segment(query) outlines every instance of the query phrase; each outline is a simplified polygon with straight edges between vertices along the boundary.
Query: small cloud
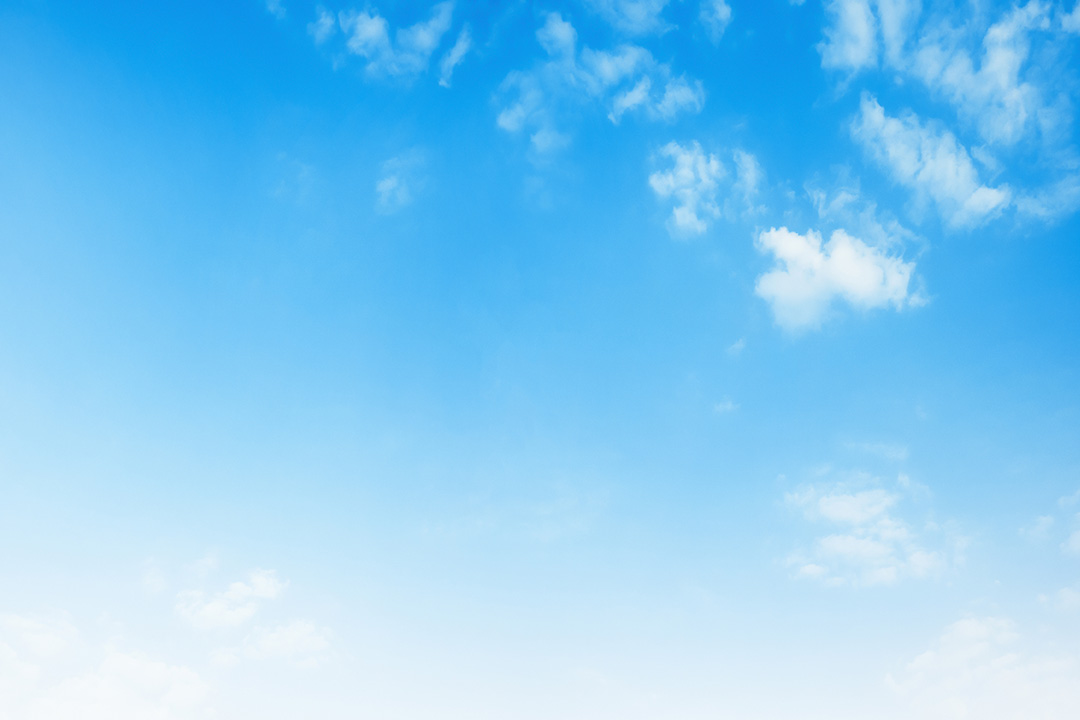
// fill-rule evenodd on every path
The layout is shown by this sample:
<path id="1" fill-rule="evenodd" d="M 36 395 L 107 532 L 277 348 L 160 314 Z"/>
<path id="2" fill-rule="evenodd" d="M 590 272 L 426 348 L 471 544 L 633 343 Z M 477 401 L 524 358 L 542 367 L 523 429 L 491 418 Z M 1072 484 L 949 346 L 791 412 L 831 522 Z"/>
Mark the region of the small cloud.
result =
<path id="1" fill-rule="evenodd" d="M 423 169 L 426 163 L 423 151 L 413 149 L 384 162 L 381 168 L 380 176 L 375 183 L 376 200 L 375 205 L 377 212 L 387 215 L 393 214 L 412 204 L 416 195 L 422 188 L 424 184 Z"/>
<path id="2" fill-rule="evenodd" d="M 729 356 L 738 356 L 743 352 L 746 346 L 746 342 L 744 338 L 740 338 L 727 347 L 726 351 Z"/>
<path id="3" fill-rule="evenodd" d="M 234 582 L 225 591 L 209 596 L 201 590 L 183 591 L 177 595 L 176 611 L 194 627 L 201 629 L 228 627 L 240 625 L 251 619 L 257 611 L 261 600 L 272 600 L 279 596 L 288 584 L 279 580 L 274 570 L 257 570 L 250 573 L 247 580 Z"/>
<path id="4" fill-rule="evenodd" d="M 340 27 L 347 37 L 346 48 L 349 53 L 364 58 L 367 62 L 365 70 L 368 75 L 375 78 L 392 77 L 411 79 L 427 70 L 432 55 L 439 45 L 443 36 L 450 28 L 453 10 L 453 2 L 441 2 L 432 7 L 430 17 L 409 27 L 397 30 L 392 40 L 388 22 L 376 10 L 352 11 L 344 12 L 339 15 Z"/>
<path id="5" fill-rule="evenodd" d="M 739 409 L 739 405 L 728 398 L 724 398 L 724 399 L 714 404 L 713 411 L 717 414 L 726 414 L 731 413 Z"/>
<path id="6" fill-rule="evenodd" d="M 281 20 L 286 17 L 286 10 L 282 0 L 266 0 L 266 8 L 268 12 L 278 19 Z"/>
<path id="7" fill-rule="evenodd" d="M 673 236 L 687 236 L 703 234 L 707 229 L 709 220 L 720 218 L 720 209 L 717 203 L 718 183 L 727 173 L 716 155 L 705 153 L 696 141 L 684 146 L 672 141 L 661 149 L 660 156 L 672 160 L 672 169 L 654 172 L 649 178 L 649 183 L 658 197 L 672 200 L 674 204 L 667 226 Z"/>
<path id="8" fill-rule="evenodd" d="M 337 23 L 333 14 L 324 7 L 320 6 L 316 9 L 317 16 L 315 20 L 308 24 L 307 29 L 308 33 L 313 38 L 315 45 L 321 45 L 327 41 L 337 30 Z"/>
<path id="9" fill-rule="evenodd" d="M 453 46 L 443 57 L 440 63 L 440 76 L 439 85 L 445 88 L 449 88 L 452 76 L 455 69 L 462 61 L 472 46 L 472 40 L 468 25 L 461 30 L 456 42 Z"/>
<path id="10" fill-rule="evenodd" d="M 732 9 L 725 0 L 702 0 L 700 7 L 699 17 L 713 43 L 719 43 L 725 31 L 732 19 Z"/>

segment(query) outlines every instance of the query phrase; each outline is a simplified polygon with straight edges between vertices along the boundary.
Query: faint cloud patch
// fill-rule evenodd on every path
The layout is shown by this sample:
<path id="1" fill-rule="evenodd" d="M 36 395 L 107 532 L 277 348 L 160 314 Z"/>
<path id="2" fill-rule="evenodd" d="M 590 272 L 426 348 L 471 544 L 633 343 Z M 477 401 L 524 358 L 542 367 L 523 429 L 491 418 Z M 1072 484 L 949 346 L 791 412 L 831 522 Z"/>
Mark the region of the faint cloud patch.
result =
<path id="1" fill-rule="evenodd" d="M 276 599 L 288 584 L 280 580 L 274 570 L 256 570 L 251 572 L 246 580 L 233 582 L 224 591 L 210 595 L 201 590 L 187 590 L 178 594 L 175 607 L 178 614 L 194 627 L 201 629 L 232 627 L 245 623 L 255 615 L 262 601 Z"/>
<path id="2" fill-rule="evenodd" d="M 426 182 L 424 171 L 426 164 L 425 154 L 420 149 L 414 149 L 405 152 L 384 162 L 380 169 L 380 174 L 375 184 L 375 207 L 378 212 L 386 215 L 393 214 L 411 205 L 422 190 Z"/>
<path id="3" fill-rule="evenodd" d="M 1006 618 L 986 617 L 968 617 L 949 625 L 932 646 L 885 679 L 896 696 L 909 707 L 915 717 L 937 720 L 964 718 L 1042 718 L 1048 720 L 1064 720 L 1075 717 L 1080 701 L 1080 662 L 1074 653 L 1044 652 L 1020 633 L 1014 623 Z"/>
<path id="4" fill-rule="evenodd" d="M 862 586 L 891 585 L 906 579 L 919 579 L 938 575 L 951 565 L 961 561 L 966 540 L 950 534 L 928 519 L 916 524 L 900 515 L 914 494 L 911 481 L 902 475 L 895 484 L 888 485 L 871 476 L 857 475 L 850 481 L 808 484 L 784 496 L 785 505 L 801 513 L 806 520 L 825 529 L 810 545 L 792 553 L 786 561 L 797 577 L 814 580 L 833 586 Z"/>
<path id="5" fill-rule="evenodd" d="M 284 4 L 281 0 L 266 0 L 265 4 L 267 11 L 280 21 L 285 18 L 287 13 Z"/>

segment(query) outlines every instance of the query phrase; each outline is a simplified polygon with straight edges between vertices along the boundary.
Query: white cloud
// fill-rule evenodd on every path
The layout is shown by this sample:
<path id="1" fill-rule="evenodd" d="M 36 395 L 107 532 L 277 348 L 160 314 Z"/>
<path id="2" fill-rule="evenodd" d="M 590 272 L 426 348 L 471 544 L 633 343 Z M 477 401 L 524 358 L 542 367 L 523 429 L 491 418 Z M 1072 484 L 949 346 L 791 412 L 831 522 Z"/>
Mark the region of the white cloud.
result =
<path id="1" fill-rule="evenodd" d="M 317 9 L 317 16 L 315 20 L 308 24 L 307 31 L 312 37 L 316 45 L 320 45 L 327 41 L 337 30 L 337 24 L 334 15 L 325 8 L 320 5 Z"/>
<path id="2" fill-rule="evenodd" d="M 642 34 L 665 31 L 668 27 L 661 16 L 669 0 L 589 0 L 589 4 L 616 28 L 630 34 Z"/>
<path id="3" fill-rule="evenodd" d="M 445 54 L 440 62 L 440 78 L 439 83 L 441 87 L 449 88 L 452 76 L 455 69 L 462 61 L 472 46 L 472 38 L 468 27 L 466 26 L 461 31 L 455 43 L 449 51 Z"/>
<path id="4" fill-rule="evenodd" d="M 369 76 L 412 78 L 425 71 L 444 34 L 449 30 L 453 11 L 453 2 L 440 2 L 432 8 L 430 17 L 407 28 L 398 29 L 392 42 L 388 22 L 376 10 L 352 11 L 344 12 L 339 15 L 340 27 L 347 36 L 346 47 L 349 52 L 367 60 L 366 71 Z"/>
<path id="5" fill-rule="evenodd" d="M 1062 544 L 1060 549 L 1069 554 L 1080 555 L 1080 528 L 1073 530 Z"/>
<path id="6" fill-rule="evenodd" d="M 975 718 L 982 720 L 1016 720 L 1022 718 L 1038 718 L 1042 720 L 1064 720 L 1075 718 L 1080 707 L 1080 663 L 1074 655 L 1060 655 L 1040 652 L 1018 632 L 1014 624 L 1007 619 L 970 617 L 949 625 L 931 648 L 914 658 L 899 672 L 887 678 L 888 683 L 916 717 L 932 720 Z"/>
<path id="7" fill-rule="evenodd" d="M 1022 7 L 1017 7 L 988 29 L 983 39 L 983 53 L 977 69 L 975 59 L 945 30 L 938 31 L 922 42 L 914 56 L 910 70 L 930 88 L 940 93 L 956 107 L 966 119 L 975 124 L 984 139 L 993 143 L 1012 144 L 1020 140 L 1036 121 L 1036 116 L 1044 105 L 1039 89 L 1022 78 L 1022 71 L 1030 53 L 1030 31 L 1037 29 L 1046 30 L 1050 27 L 1048 6 L 1036 0 L 1032 0 Z"/>
<path id="8" fill-rule="evenodd" d="M 806 520 L 829 527 L 826 533 L 816 538 L 810 547 L 794 553 L 788 560 L 798 577 L 814 579 L 830 585 L 889 585 L 906 578 L 921 578 L 937 574 L 950 563 L 950 553 L 944 548 L 930 549 L 929 544 L 934 528 L 931 524 L 921 533 L 896 515 L 911 485 L 902 478 L 893 489 L 884 488 L 879 482 L 863 480 L 855 483 L 837 483 L 805 486 L 785 496 L 786 504 L 802 512 Z"/>
<path id="9" fill-rule="evenodd" d="M 190 590 L 179 593 L 177 597 L 176 611 L 193 626 L 201 629 L 227 627 L 243 624 L 252 618 L 258 610 L 261 601 L 275 599 L 285 588 L 287 583 L 280 581 L 274 570 L 257 570 L 250 573 L 246 582 L 238 581 L 231 584 L 225 591 L 209 596 L 201 590 Z"/>
<path id="10" fill-rule="evenodd" d="M 832 23 L 825 30 L 826 39 L 817 46 L 821 54 L 823 67 L 833 69 L 843 69 L 855 71 L 875 65 L 877 52 L 876 25 L 871 9 L 870 0 L 829 0 L 826 9 Z"/>
<path id="11" fill-rule="evenodd" d="M 1048 539 L 1051 530 L 1055 523 L 1055 517 L 1048 515 L 1037 517 L 1031 526 L 1023 528 L 1019 531 L 1021 535 L 1035 541 L 1044 541 Z"/>
<path id="12" fill-rule="evenodd" d="M 287 13 L 282 0 L 266 0 L 265 4 L 268 12 L 278 19 L 284 19 Z"/>
<path id="13" fill-rule="evenodd" d="M 719 42 L 732 19 L 732 10 L 726 0 L 701 0 L 699 16 L 711 40 L 715 43 Z"/>
<path id="14" fill-rule="evenodd" d="M 124 651 L 112 646 L 88 647 L 76 629 L 66 620 L 49 622 L 17 615 L 2 615 L 0 619 L 0 717 L 32 720 L 154 720 L 182 720 L 206 717 L 209 686 L 197 673 L 188 667 L 156 661 L 138 652 Z"/>
<path id="15" fill-rule="evenodd" d="M 773 255 L 777 266 L 757 279 L 755 292 L 769 303 L 777 323 L 789 331 L 819 327 L 834 301 L 842 300 L 859 309 L 866 310 L 891 306 L 899 309 L 910 303 L 909 290 L 914 264 L 872 247 L 838 229 L 823 246 L 821 234 L 811 230 L 804 235 L 780 227 L 761 232 L 755 242 L 759 250 Z"/>
<path id="16" fill-rule="evenodd" d="M 1080 2 L 1077 2 L 1070 13 L 1060 15 L 1060 26 L 1064 31 L 1072 33 L 1080 34 Z"/>
<path id="17" fill-rule="evenodd" d="M 330 647 L 329 632 L 326 628 L 321 628 L 306 620 L 296 620 L 289 623 L 273 627 L 256 627 L 245 641 L 244 651 L 247 656 L 253 659 L 284 659 L 304 665 L 314 665 L 326 654 Z"/>
<path id="18" fill-rule="evenodd" d="M 740 338 L 727 347 L 727 353 L 732 356 L 737 356 L 741 354 L 745 348 L 746 344 L 745 338 Z"/>
<path id="19" fill-rule="evenodd" d="M 991 187 L 983 184 L 968 152 L 949 131 L 923 124 L 915 114 L 910 112 L 899 118 L 889 117 L 874 97 L 864 93 L 860 106 L 860 112 L 851 125 L 852 136 L 873 160 L 889 171 L 894 181 L 916 192 L 923 200 L 932 199 L 952 226 L 971 226 L 979 224 L 999 213 L 1010 204 L 1011 192 L 1007 186 Z"/>
<path id="20" fill-rule="evenodd" d="M 705 153 L 696 141 L 684 146 L 672 141 L 660 150 L 660 156 L 672 159 L 673 166 L 670 170 L 654 172 L 649 178 L 649 184 L 660 198 L 673 200 L 674 206 L 666 227 L 673 236 L 685 236 L 701 234 L 707 230 L 707 220 L 720 217 L 720 211 L 717 201 L 718 183 L 727 173 L 716 155 Z"/>
<path id="21" fill-rule="evenodd" d="M 505 97 L 496 119 L 497 126 L 509 133 L 527 133 L 533 141 L 533 149 L 539 154 L 566 146 L 570 136 L 557 128 L 559 119 L 573 109 L 595 104 L 605 107 L 608 119 L 618 125 L 627 114 L 636 114 L 650 120 L 671 122 L 683 114 L 700 112 L 704 105 L 705 95 L 701 82 L 673 75 L 668 65 L 657 62 L 649 51 L 637 45 L 623 44 L 609 50 L 598 50 L 587 47 L 578 48 L 577 33 L 573 26 L 558 13 L 549 13 L 535 36 L 548 57 L 530 70 L 510 72 L 499 89 Z"/>
<path id="22" fill-rule="evenodd" d="M 376 201 L 375 206 L 377 211 L 382 214 L 393 214 L 412 204 L 416 195 L 424 185 L 423 171 L 425 160 L 423 152 L 415 148 L 382 163 L 380 175 L 375 184 Z"/>

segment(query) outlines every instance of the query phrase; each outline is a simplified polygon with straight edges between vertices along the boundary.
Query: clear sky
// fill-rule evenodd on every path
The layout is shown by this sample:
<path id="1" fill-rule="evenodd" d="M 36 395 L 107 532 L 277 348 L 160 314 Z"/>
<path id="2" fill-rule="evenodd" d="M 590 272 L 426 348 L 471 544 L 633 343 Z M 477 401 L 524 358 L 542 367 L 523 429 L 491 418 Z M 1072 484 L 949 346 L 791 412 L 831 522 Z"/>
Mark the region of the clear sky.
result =
<path id="1" fill-rule="evenodd" d="M 0 717 L 16 720 L 278 719 L 479 720 L 1073 719 L 1080 715 L 1080 11 L 1074 1 L 908 0 L 584 0 L 549 2 L 0 0 Z"/>

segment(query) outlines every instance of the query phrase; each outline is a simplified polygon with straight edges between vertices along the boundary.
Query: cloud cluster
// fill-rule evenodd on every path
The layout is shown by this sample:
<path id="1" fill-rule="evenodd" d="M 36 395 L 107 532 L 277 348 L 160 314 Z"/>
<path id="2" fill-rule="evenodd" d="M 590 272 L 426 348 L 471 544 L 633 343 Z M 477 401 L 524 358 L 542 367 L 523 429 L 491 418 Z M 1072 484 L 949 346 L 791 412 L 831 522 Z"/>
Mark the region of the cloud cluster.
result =
<path id="1" fill-rule="evenodd" d="M 707 231 L 709 223 L 725 214 L 734 216 L 737 212 L 733 198 L 745 204 L 745 212 L 756 211 L 755 201 L 764 177 L 764 171 L 754 155 L 741 149 L 735 150 L 731 155 L 733 171 L 729 171 L 718 155 L 705 152 L 697 141 L 682 144 L 672 141 L 661 148 L 657 157 L 668 161 L 670 166 L 649 175 L 649 185 L 659 199 L 671 202 L 672 210 L 666 227 L 673 237 L 683 238 L 702 234 Z"/>
<path id="2" fill-rule="evenodd" d="M 841 300 L 861 311 L 890 306 L 899 309 L 913 303 L 910 286 L 915 264 L 871 246 L 841 230 L 836 230 L 824 244 L 820 234 L 812 230 L 803 235 L 782 227 L 761 232 L 756 239 L 757 249 L 774 257 L 775 267 L 758 278 L 755 293 L 769 303 L 778 325 L 790 331 L 819 327 L 834 301 Z"/>
<path id="3" fill-rule="evenodd" d="M 617 29 L 632 35 L 638 35 L 665 31 L 670 27 L 662 18 L 663 11 L 670 0 L 588 0 L 588 5 Z"/>
<path id="4" fill-rule="evenodd" d="M 402 27 L 392 31 L 389 21 L 375 8 L 369 5 L 363 10 L 345 10 L 336 15 L 322 6 L 316 7 L 316 18 L 307 25 L 307 30 L 316 45 L 324 45 L 341 30 L 344 38 L 344 54 L 362 59 L 366 76 L 372 79 L 396 79 L 411 81 L 428 70 L 432 59 L 452 25 L 454 6 L 453 0 L 445 0 L 434 5 L 426 18 L 406 27 Z M 446 52 L 440 62 L 440 84 L 449 88 L 451 74 L 473 46 L 468 27 L 463 27 L 453 46 Z"/>
<path id="5" fill-rule="evenodd" d="M 802 513 L 805 519 L 828 528 L 825 534 L 818 536 L 810 546 L 791 555 L 788 560 L 798 577 L 815 580 L 831 585 L 867 586 L 892 584 L 907 578 L 925 578 L 941 572 L 955 556 L 942 547 L 931 548 L 929 540 L 939 529 L 927 522 L 921 531 L 899 517 L 898 512 L 912 488 L 909 480 L 901 475 L 894 488 L 887 488 L 875 480 L 864 478 L 856 482 L 843 482 L 806 486 L 785 495 L 786 505 Z"/>
<path id="6" fill-rule="evenodd" d="M 650 52 L 639 45 L 623 44 L 611 50 L 595 50 L 586 46 L 579 50 L 576 29 L 558 13 L 549 13 L 536 36 L 547 57 L 530 71 L 512 71 L 502 83 L 500 91 L 504 99 L 496 121 L 497 126 L 510 134 L 528 133 L 534 151 L 542 155 L 567 145 L 570 137 L 558 129 L 560 112 L 568 106 L 599 104 L 606 109 L 608 120 L 617 125 L 627 114 L 636 114 L 652 120 L 671 121 L 683 114 L 700 112 L 704 105 L 704 91 L 700 82 L 673 75 L 668 65 L 657 62 Z"/>
<path id="7" fill-rule="evenodd" d="M 860 110 L 851 126 L 852 136 L 872 160 L 887 170 L 895 182 L 916 192 L 921 199 L 933 201 L 953 227 L 968 227 L 980 224 L 995 216 L 1010 204 L 1011 192 L 1008 186 L 991 187 L 983 183 L 968 151 L 950 131 L 924 123 L 911 111 L 901 117 L 890 117 L 874 96 L 863 94 Z"/>

